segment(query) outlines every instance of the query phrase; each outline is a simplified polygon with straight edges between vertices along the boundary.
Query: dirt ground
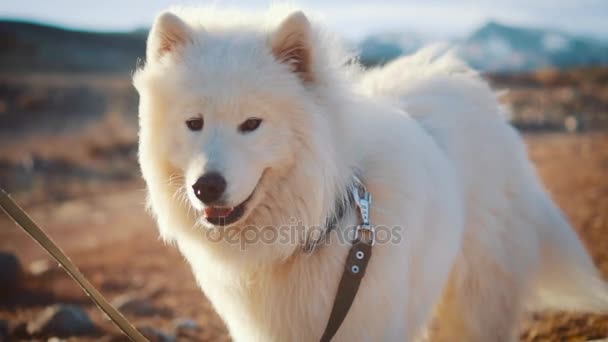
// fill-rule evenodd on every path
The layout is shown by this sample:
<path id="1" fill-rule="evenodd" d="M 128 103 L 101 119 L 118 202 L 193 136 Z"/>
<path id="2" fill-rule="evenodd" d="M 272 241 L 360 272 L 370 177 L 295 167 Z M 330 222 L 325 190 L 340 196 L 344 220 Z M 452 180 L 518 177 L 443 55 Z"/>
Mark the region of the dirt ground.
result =
<path id="1" fill-rule="evenodd" d="M 144 298 L 153 304 L 158 314 L 145 317 L 132 314 L 126 316 L 137 325 L 155 327 L 170 332 L 178 320 L 186 318 L 195 320 L 202 328 L 194 340 L 209 341 L 229 340 L 223 324 L 196 285 L 187 264 L 174 247 L 165 245 L 160 241 L 154 224 L 144 210 L 143 182 L 131 181 L 115 186 L 92 186 L 85 195 L 68 200 L 29 204 L 25 207 L 33 217 L 71 257 L 96 287 L 111 300 L 125 294 Z M 526 136 L 531 156 L 552 195 L 568 216 L 593 255 L 594 260 L 608 280 L 608 151 L 608 133 L 579 134 L 547 133 Z M 116 340 L 120 335 L 71 280 L 35 243 L 4 216 L 0 214 L 0 251 L 13 252 L 18 256 L 27 272 L 24 288 L 17 294 L 0 302 L 0 319 L 8 320 L 11 326 L 28 321 L 44 308 L 53 303 L 71 303 L 82 305 L 96 322 L 103 328 L 102 336 L 93 337 L 88 340 Z M 526 321 L 521 336 L 523 341 L 583 341 L 608 337 L 608 316 L 556 313 L 532 314 Z"/>

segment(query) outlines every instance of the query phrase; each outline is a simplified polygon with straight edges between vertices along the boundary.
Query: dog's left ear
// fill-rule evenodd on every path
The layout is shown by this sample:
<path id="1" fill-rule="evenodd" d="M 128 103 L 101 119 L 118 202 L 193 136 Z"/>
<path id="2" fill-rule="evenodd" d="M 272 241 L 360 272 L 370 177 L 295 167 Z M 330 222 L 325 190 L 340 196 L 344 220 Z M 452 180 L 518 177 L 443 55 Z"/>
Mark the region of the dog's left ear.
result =
<path id="1" fill-rule="evenodd" d="M 270 40 L 270 45 L 272 52 L 277 60 L 281 63 L 288 64 L 292 71 L 298 75 L 303 82 L 307 83 L 313 81 L 314 77 L 312 70 L 312 46 L 311 29 L 310 24 L 306 16 L 301 11 L 297 11 L 288 16 L 271 35 Z"/>

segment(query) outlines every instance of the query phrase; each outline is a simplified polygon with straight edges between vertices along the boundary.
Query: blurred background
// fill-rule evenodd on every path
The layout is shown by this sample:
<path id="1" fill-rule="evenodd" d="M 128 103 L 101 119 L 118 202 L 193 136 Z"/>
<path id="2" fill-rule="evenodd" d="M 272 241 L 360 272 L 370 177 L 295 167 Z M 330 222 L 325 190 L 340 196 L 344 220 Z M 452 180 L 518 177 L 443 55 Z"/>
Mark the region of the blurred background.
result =
<path id="1" fill-rule="evenodd" d="M 144 210 L 144 186 L 137 166 L 137 97 L 129 79 L 138 62 L 144 58 L 146 33 L 156 13 L 169 6 L 179 4 L 206 5 L 210 2 L 150 0 L 58 1 L 0 1 L 0 183 L 67 252 L 90 280 L 154 341 L 211 341 L 228 339 L 222 323 L 195 284 L 187 266 L 175 249 L 158 241 L 155 225 Z M 313 1 L 300 2 L 305 10 L 320 17 L 360 52 L 360 61 L 370 68 L 434 42 L 447 42 L 501 93 L 501 100 L 512 113 L 512 122 L 525 138 L 531 156 L 550 192 L 571 220 L 606 277 L 608 267 L 608 0 L 556 1 L 437 1 Z M 57 338 L 116 341 L 123 339 L 73 282 L 49 257 L 4 215 L 0 213 L 0 341 Z M 580 341 L 608 338 L 608 316 L 559 313 L 538 313 L 525 318 L 522 341 Z M 266 1 L 245 0 L 212 2 L 218 6 L 230 6 L 259 12 L 268 5 Z"/>

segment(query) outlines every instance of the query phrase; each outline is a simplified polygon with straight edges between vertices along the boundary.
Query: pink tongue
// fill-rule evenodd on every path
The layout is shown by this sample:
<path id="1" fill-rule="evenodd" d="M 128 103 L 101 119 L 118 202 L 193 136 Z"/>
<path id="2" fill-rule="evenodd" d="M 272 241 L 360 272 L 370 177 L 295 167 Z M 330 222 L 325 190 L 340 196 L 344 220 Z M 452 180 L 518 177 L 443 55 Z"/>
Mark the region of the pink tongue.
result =
<path id="1" fill-rule="evenodd" d="M 233 208 L 212 207 L 208 207 L 204 210 L 206 218 L 207 217 L 225 217 L 229 215 L 233 210 Z"/>

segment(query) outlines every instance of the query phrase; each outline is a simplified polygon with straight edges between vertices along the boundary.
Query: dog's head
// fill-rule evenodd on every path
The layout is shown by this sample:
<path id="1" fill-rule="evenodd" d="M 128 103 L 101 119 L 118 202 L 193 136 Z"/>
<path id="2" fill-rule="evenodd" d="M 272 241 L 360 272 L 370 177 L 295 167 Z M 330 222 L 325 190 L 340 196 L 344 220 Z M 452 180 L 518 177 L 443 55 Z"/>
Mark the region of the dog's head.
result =
<path id="1" fill-rule="evenodd" d="M 134 83 L 140 95 L 140 164 L 149 189 L 150 203 L 165 237 L 171 237 L 171 231 L 183 226 L 201 229 L 255 224 L 268 226 L 297 221 L 308 223 L 320 221 L 335 200 L 335 171 L 330 160 L 335 157 L 327 109 L 327 78 L 317 60 L 314 35 L 308 20 L 302 12 L 293 12 L 271 28 L 253 28 L 248 24 L 206 27 L 204 20 L 188 20 L 167 11 L 157 18 L 148 38 L 146 66 L 136 73 Z"/>

